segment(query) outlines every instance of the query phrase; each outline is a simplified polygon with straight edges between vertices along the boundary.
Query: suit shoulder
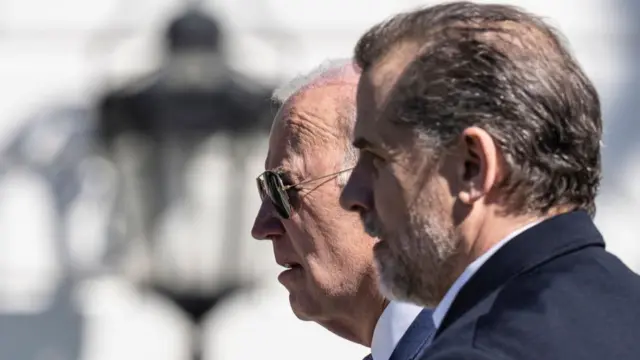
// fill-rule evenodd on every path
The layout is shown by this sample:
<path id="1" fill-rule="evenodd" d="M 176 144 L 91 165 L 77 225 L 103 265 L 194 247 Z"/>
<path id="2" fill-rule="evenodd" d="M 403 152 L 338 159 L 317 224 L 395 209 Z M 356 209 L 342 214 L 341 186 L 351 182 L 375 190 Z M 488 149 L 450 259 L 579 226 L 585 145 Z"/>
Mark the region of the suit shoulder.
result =
<path id="1" fill-rule="evenodd" d="M 534 303 L 543 302 L 553 302 L 560 306 L 578 310 L 566 300 L 574 298 L 582 303 L 587 302 L 598 303 L 602 306 L 606 307 L 616 303 L 616 298 L 634 299 L 634 303 L 640 300 L 640 277 L 619 260 L 616 256 L 600 248 L 589 248 L 559 257 L 521 273 L 514 277 L 497 290 L 492 310 L 500 310 L 507 305 L 530 308 Z"/>
<path id="2" fill-rule="evenodd" d="M 561 257 L 517 276 L 493 293 L 477 314 L 472 341 L 474 347 L 501 354 L 526 358 L 526 354 L 539 352 L 540 358 L 553 359 L 555 354 L 562 354 L 569 358 L 593 359 L 615 353 L 619 359 L 625 359 L 628 351 L 640 351 L 635 330 L 640 314 L 640 278 L 632 272 L 617 258 L 601 249 L 591 249 Z"/>

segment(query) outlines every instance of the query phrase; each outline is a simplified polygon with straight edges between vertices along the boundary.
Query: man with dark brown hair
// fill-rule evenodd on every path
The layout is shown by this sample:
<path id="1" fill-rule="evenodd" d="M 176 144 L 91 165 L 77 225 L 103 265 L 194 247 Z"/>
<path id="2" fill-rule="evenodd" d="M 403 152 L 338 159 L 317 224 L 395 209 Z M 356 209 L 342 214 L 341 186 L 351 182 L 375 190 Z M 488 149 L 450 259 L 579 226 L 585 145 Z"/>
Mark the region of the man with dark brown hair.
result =
<path id="1" fill-rule="evenodd" d="M 387 296 L 434 308 L 433 319 L 437 330 L 423 359 L 636 359 L 640 357 L 640 278 L 604 249 L 604 241 L 592 221 L 601 173 L 600 146 L 602 131 L 600 104 L 596 90 L 556 34 L 539 18 L 511 6 L 454 2 L 400 14 L 368 31 L 357 44 L 355 58 L 363 72 L 358 87 L 354 143 L 361 155 L 341 196 L 342 207 L 360 214 L 367 233 L 381 240 L 373 247 L 382 287 Z"/>

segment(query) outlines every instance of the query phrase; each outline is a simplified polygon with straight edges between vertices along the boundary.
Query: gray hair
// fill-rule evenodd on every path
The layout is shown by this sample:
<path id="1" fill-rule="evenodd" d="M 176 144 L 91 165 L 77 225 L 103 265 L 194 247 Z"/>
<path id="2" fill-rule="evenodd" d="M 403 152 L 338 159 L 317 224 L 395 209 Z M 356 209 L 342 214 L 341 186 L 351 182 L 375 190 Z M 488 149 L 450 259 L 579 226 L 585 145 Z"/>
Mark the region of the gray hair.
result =
<path id="1" fill-rule="evenodd" d="M 342 59 L 329 59 L 322 62 L 321 64 L 310 71 L 300 75 L 285 83 L 273 91 L 271 98 L 272 102 L 279 107 L 286 103 L 290 98 L 298 93 L 303 89 L 324 78 L 332 75 L 335 72 L 355 62 L 350 58 L 344 58 Z M 358 157 L 358 151 L 351 143 L 356 116 L 355 104 L 345 104 L 345 109 L 340 113 L 344 114 L 338 123 L 343 128 L 343 132 L 345 136 L 345 153 L 343 163 L 340 170 L 353 167 L 357 161 Z M 340 186 L 346 185 L 351 172 L 344 172 L 339 175 L 337 179 Z"/>
<path id="2" fill-rule="evenodd" d="M 321 64 L 310 71 L 300 75 L 288 81 L 273 91 L 271 99 L 275 103 L 281 105 L 304 88 L 332 73 L 332 71 L 340 69 L 350 64 L 353 64 L 353 59 L 348 58 L 344 59 L 329 59 L 322 62 Z"/>

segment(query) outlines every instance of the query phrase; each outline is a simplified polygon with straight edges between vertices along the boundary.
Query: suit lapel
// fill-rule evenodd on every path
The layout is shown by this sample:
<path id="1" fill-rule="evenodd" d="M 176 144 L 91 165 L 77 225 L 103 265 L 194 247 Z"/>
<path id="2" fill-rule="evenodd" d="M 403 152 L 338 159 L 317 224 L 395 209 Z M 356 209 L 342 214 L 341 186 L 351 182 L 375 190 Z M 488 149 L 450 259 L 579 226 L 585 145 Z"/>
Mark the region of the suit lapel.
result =
<path id="1" fill-rule="evenodd" d="M 602 237 L 587 213 L 582 210 L 569 213 L 558 215 L 546 220 L 517 236 L 510 241 L 490 258 L 463 287 L 456 297 L 437 331 L 436 336 L 444 330 L 487 295 L 514 277 L 547 261 L 559 256 L 590 246 L 605 246 Z"/>
<path id="2" fill-rule="evenodd" d="M 432 312 L 426 309 L 421 311 L 414 321 L 402 337 L 391 355 L 389 360 L 411 360 L 426 346 L 432 332 L 435 331 L 432 316 Z"/>

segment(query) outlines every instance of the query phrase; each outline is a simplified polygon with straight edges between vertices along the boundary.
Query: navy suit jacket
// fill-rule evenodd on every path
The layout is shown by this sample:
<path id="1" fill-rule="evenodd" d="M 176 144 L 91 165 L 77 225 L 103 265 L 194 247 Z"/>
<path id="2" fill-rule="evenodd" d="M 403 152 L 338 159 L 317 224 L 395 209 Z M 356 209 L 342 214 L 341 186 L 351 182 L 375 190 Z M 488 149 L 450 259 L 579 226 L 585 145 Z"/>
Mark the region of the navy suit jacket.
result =
<path id="1" fill-rule="evenodd" d="M 416 359 L 417 355 L 424 350 L 435 330 L 434 327 L 431 310 L 423 309 L 401 338 L 391 355 L 389 360 L 412 360 Z"/>
<path id="2" fill-rule="evenodd" d="M 432 310 L 423 309 L 409 327 L 396 346 L 389 359 L 390 360 L 415 360 L 418 355 L 423 351 L 428 344 L 428 341 L 435 331 L 432 318 Z M 369 355 L 363 359 L 366 360 L 370 360 L 373 358 Z"/>
<path id="3" fill-rule="evenodd" d="M 606 251 L 603 238 L 586 212 L 577 211 L 550 218 L 517 236 L 494 254 L 462 288 L 435 334 L 433 342 L 420 354 L 419 359 L 440 360 L 635 360 L 640 359 L 640 277 L 634 273 L 616 257 Z"/>

